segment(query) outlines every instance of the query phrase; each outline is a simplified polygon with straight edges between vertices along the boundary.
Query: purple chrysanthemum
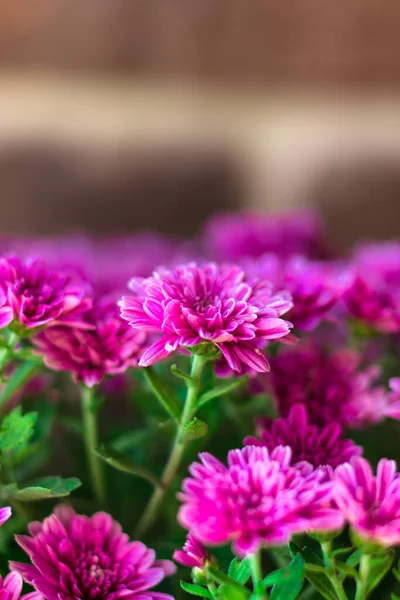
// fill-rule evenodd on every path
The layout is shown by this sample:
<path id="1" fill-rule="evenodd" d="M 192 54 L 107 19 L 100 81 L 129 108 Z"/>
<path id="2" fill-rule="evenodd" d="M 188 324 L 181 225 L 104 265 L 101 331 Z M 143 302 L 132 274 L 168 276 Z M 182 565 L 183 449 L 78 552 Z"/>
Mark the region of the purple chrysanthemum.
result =
<path id="1" fill-rule="evenodd" d="M 194 537 L 193 533 L 189 533 L 182 550 L 176 550 L 173 555 L 173 559 L 177 562 L 185 566 L 192 568 L 204 569 L 205 565 L 210 559 L 210 555 L 202 543 Z"/>
<path id="2" fill-rule="evenodd" d="M 48 600 L 116 600 L 124 598 L 139 600 L 173 600 L 172 596 L 151 590 L 167 575 L 173 574 L 175 567 L 171 561 L 155 559 L 155 552 L 139 541 L 130 542 L 128 536 L 122 532 L 120 525 L 107 513 L 97 513 L 91 517 L 76 514 L 70 505 L 59 505 L 53 514 L 42 522 L 32 522 L 28 528 L 30 536 L 20 535 L 16 539 L 33 563 L 10 562 L 11 569 L 21 574 L 24 580 L 31 585 Z"/>
<path id="3" fill-rule="evenodd" d="M 138 330 L 162 334 L 144 353 L 139 364 L 145 367 L 166 357 L 178 348 L 195 346 L 202 342 L 210 342 L 219 348 L 231 369 L 238 372 L 248 368 L 261 373 L 269 369 L 268 361 L 259 347 L 260 342 L 282 338 L 290 332 L 291 324 L 280 318 L 292 305 L 290 294 L 284 291 L 272 295 L 270 282 L 257 280 L 247 281 L 245 274 L 238 266 L 220 266 L 214 263 L 199 264 L 189 263 L 170 270 L 158 270 L 148 279 L 134 278 L 130 283 L 130 288 L 136 295 L 124 297 L 120 303 L 122 317 Z"/>
<path id="4" fill-rule="evenodd" d="M 318 258 L 326 255 L 326 244 L 323 238 L 321 223 L 316 213 L 302 210 L 281 214 L 269 215 L 249 212 L 221 214 L 214 215 L 207 223 L 203 235 L 203 240 L 206 253 L 214 259 L 232 261 L 239 261 L 246 257 L 257 258 L 267 252 L 273 252 L 282 257 L 286 257 L 296 254 L 303 254 L 307 256 Z"/>
<path id="5" fill-rule="evenodd" d="M 315 467 L 328 466 L 335 468 L 339 465 L 348 461 L 354 456 L 362 455 L 362 448 L 358 446 L 351 440 L 342 437 L 342 430 L 339 424 L 331 423 L 323 427 L 310 424 L 305 406 L 300 403 L 292 407 L 287 418 L 280 418 L 275 420 L 263 419 L 259 439 L 254 437 L 247 437 L 244 441 L 245 445 L 265 446 L 271 452 L 278 446 L 290 446 L 292 453 L 292 466 L 301 467 L 304 461 L 311 464 Z"/>
<path id="6" fill-rule="evenodd" d="M 8 506 L 0 508 L 0 526 L 4 524 L 11 516 L 12 512 L 12 510 L 10 506 Z"/>
<path id="7" fill-rule="evenodd" d="M 191 477 L 184 481 L 180 498 L 183 504 L 179 512 L 179 522 L 204 543 L 217 544 L 232 542 L 235 552 L 242 556 L 253 553 L 262 545 L 285 545 L 294 533 L 315 530 L 331 531 L 342 526 L 342 516 L 330 503 L 334 485 L 328 480 L 324 469 L 309 469 L 308 474 L 290 466 L 292 450 L 288 447 L 278 447 L 271 453 L 264 447 L 248 446 L 240 450 L 233 450 L 228 453 L 228 467 L 207 452 L 200 455 L 201 463 L 193 463 L 190 468 Z"/>
<path id="8" fill-rule="evenodd" d="M 0 285 L 7 299 L 7 306 L 12 309 L 12 317 L 21 325 L 29 329 L 56 322 L 76 322 L 77 317 L 90 306 L 90 300 L 84 296 L 86 291 L 84 286 L 71 284 L 68 277 L 53 271 L 46 266 L 42 261 L 30 259 L 23 261 L 14 256 L 0 259 Z"/>
<path id="9" fill-rule="evenodd" d="M 0 600 L 43 600 L 41 595 L 37 592 L 32 592 L 21 596 L 23 585 L 23 580 L 20 574 L 15 572 L 11 572 L 3 579 L 0 575 Z"/>
<path id="10" fill-rule="evenodd" d="M 346 269 L 334 263 L 313 261 L 303 256 L 297 255 L 284 260 L 276 254 L 268 253 L 255 260 L 244 261 L 243 267 L 247 274 L 272 281 L 276 289 L 286 289 L 292 294 L 293 306 L 288 315 L 295 328 L 307 331 L 313 329 L 325 318 L 329 317 L 333 309 L 342 298 L 350 283 L 349 275 Z"/>
<path id="11" fill-rule="evenodd" d="M 50 369 L 71 371 L 75 381 L 85 383 L 88 387 L 100 383 L 104 376 L 122 373 L 132 366 L 137 366 L 146 336 L 144 332 L 134 330 L 120 318 L 117 305 L 112 302 L 99 302 L 83 316 L 83 322 L 87 325 L 86 329 L 62 326 L 54 326 L 33 337 L 33 342 L 38 352 L 44 356 L 45 363 Z"/>
<path id="12" fill-rule="evenodd" d="M 293 404 L 303 403 L 306 407 L 310 423 L 324 426 L 334 422 L 346 427 L 357 428 L 380 421 L 386 416 L 386 401 L 384 387 L 375 384 L 380 374 L 380 368 L 374 365 L 365 368 L 361 368 L 361 357 L 355 352 L 345 349 L 330 353 L 317 345 L 311 343 L 307 345 L 283 350 L 277 357 L 271 360 L 271 373 L 262 378 L 262 382 L 272 395 L 280 416 L 287 417 Z"/>
<path id="13" fill-rule="evenodd" d="M 360 247 L 355 253 L 352 263 L 354 278 L 352 285 L 344 297 L 347 308 L 351 316 L 364 322 L 368 327 L 384 333 L 400 332 L 400 242 L 386 242 L 384 243 L 368 244 Z"/>
<path id="14" fill-rule="evenodd" d="M 361 458 L 357 458 L 337 468 L 335 475 L 336 484 L 335 489 L 335 499 L 338 506 L 356 534 L 363 539 L 387 547 L 400 545 L 400 475 L 397 471 L 396 462 L 386 459 L 381 459 L 378 464 L 376 477 L 374 474 L 368 461 Z"/>

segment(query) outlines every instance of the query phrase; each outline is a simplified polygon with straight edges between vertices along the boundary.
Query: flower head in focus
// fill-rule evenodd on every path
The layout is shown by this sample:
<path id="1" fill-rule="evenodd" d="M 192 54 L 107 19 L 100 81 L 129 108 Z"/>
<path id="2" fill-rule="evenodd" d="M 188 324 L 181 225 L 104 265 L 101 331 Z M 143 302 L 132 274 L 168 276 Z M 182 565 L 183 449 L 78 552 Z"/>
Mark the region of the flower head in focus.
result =
<path id="1" fill-rule="evenodd" d="M 128 535 L 122 533 L 121 527 L 109 514 L 100 512 L 90 517 L 76 514 L 70 505 L 59 505 L 53 514 L 42 522 L 32 522 L 28 528 L 30 536 L 22 535 L 16 537 L 17 541 L 30 558 L 33 564 L 10 562 L 11 569 L 21 574 L 24 580 L 31 585 L 48 600 L 72 599 L 115 600 L 122 598 L 157 600 L 173 600 L 172 596 L 151 590 L 167 576 L 175 571 L 175 565 L 170 561 L 156 559 L 154 550 L 149 549 L 140 541 L 129 541 Z"/>
<path id="2" fill-rule="evenodd" d="M 262 378 L 261 382 L 272 395 L 280 416 L 287 417 L 293 405 L 301 403 L 306 406 L 309 422 L 321 426 L 337 423 L 345 427 L 358 428 L 383 420 L 386 414 L 385 388 L 375 384 L 380 374 L 380 367 L 373 365 L 363 368 L 361 364 L 361 356 L 352 350 L 342 349 L 330 353 L 313 342 L 296 348 L 285 349 L 275 358 L 271 360 L 271 373 Z"/>
<path id="3" fill-rule="evenodd" d="M 396 462 L 386 459 L 381 459 L 378 464 L 376 477 L 368 461 L 362 458 L 355 458 L 349 463 L 339 466 L 335 473 L 335 501 L 354 532 L 365 541 L 372 542 L 384 547 L 396 546 L 400 544 L 400 474 L 396 471 Z"/>
<path id="4" fill-rule="evenodd" d="M 0 596 L 1 600 L 43 600 L 41 595 L 37 592 L 32 592 L 21 596 L 23 585 L 23 580 L 20 574 L 15 572 L 10 572 L 4 579 L 0 575 Z"/>
<path id="5" fill-rule="evenodd" d="M 86 297 L 86 289 L 84 285 L 71 284 L 69 277 L 50 270 L 43 261 L 30 259 L 22 261 L 14 255 L 0 259 L 0 285 L 2 292 L 6 298 L 7 306 L 12 310 L 12 319 L 25 328 L 31 329 L 57 322 L 79 324 L 79 316 L 90 307 L 91 303 L 90 299 Z"/>
<path id="6" fill-rule="evenodd" d="M 190 347 L 206 342 L 218 348 L 232 370 L 239 372 L 249 369 L 259 372 L 268 371 L 268 363 L 259 346 L 262 341 L 281 339 L 289 333 L 291 324 L 281 318 L 292 306 L 290 294 L 284 291 L 273 294 L 269 282 L 257 280 L 247 281 L 245 273 L 237 266 L 189 263 L 170 270 L 158 270 L 149 279 L 135 278 L 130 282 L 130 289 L 134 292 L 134 296 L 125 296 L 120 303 L 122 316 L 135 330 L 157 333 L 161 336 L 144 352 L 139 365 L 148 366 L 166 357 L 179 348 Z"/>
<path id="7" fill-rule="evenodd" d="M 196 568 L 203 570 L 205 567 L 207 562 L 209 562 L 211 557 L 210 555 L 202 543 L 194 537 L 193 533 L 189 533 L 182 550 L 176 550 L 173 555 L 173 559 L 177 562 L 187 567 Z"/>
<path id="8" fill-rule="evenodd" d="M 298 467 L 305 461 L 314 467 L 327 466 L 334 468 L 343 463 L 347 462 L 354 456 L 362 455 L 362 448 L 358 446 L 351 440 L 343 438 L 341 426 L 336 423 L 331 423 L 325 426 L 321 427 L 309 423 L 306 407 L 300 403 L 292 407 L 287 418 L 281 418 L 274 420 L 264 420 L 259 436 L 260 439 L 253 437 L 249 437 L 244 440 L 245 445 L 264 446 L 271 452 L 278 446 L 290 446 L 292 453 L 292 465 Z"/>
<path id="9" fill-rule="evenodd" d="M 129 325 L 120 318 L 118 307 L 114 302 L 103 301 L 95 304 L 93 308 L 84 315 L 84 322 L 88 326 L 84 329 L 64 326 L 55 326 L 47 329 L 35 336 L 32 340 L 39 354 L 43 355 L 45 364 L 52 369 L 70 371 L 75 381 L 85 383 L 88 387 L 100 383 L 104 376 L 122 373 L 130 367 L 137 365 L 146 337 L 145 333 L 133 330 Z"/>
<path id="10" fill-rule="evenodd" d="M 341 527 L 343 520 L 341 515 L 330 502 L 333 491 L 333 483 L 327 480 L 325 469 L 315 469 L 305 473 L 290 466 L 291 452 L 290 447 L 278 447 L 270 453 L 266 447 L 248 446 L 240 450 L 229 451 L 227 466 L 208 453 L 200 454 L 201 463 L 193 463 L 190 468 L 191 477 L 184 481 L 180 498 L 183 503 L 179 512 L 178 521 L 204 543 L 213 544 L 233 543 L 234 551 L 241 556 L 254 553 L 263 545 L 286 545 L 293 534 L 310 530 L 332 531 Z"/>
<path id="11" fill-rule="evenodd" d="M 214 215 L 208 222 L 203 233 L 203 243 L 207 253 L 215 260 L 240 261 L 246 257 L 257 258 L 267 252 L 276 253 L 279 257 L 286 258 L 294 254 L 301 254 L 318 259 L 327 255 L 327 245 L 324 239 L 321 223 L 317 214 L 311 211 L 304 211 L 268 215 L 261 213 L 245 212 Z"/>

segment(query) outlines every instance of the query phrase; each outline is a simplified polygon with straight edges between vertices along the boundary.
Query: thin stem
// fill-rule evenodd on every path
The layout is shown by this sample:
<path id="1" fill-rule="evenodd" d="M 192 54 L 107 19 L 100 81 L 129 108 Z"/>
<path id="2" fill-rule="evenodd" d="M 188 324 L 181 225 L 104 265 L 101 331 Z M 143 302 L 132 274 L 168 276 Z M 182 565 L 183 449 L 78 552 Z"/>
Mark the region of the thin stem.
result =
<path id="1" fill-rule="evenodd" d="M 214 599 L 217 598 L 218 594 L 218 590 L 214 582 L 209 582 L 207 585 L 208 588 L 211 594 Z"/>
<path id="2" fill-rule="evenodd" d="M 370 554 L 363 554 L 360 561 L 360 569 L 359 567 L 360 578 L 357 582 L 356 596 L 354 600 L 366 600 L 367 596 L 368 596 L 367 591 L 367 584 L 368 576 L 370 568 Z"/>
<path id="3" fill-rule="evenodd" d="M 93 489 L 96 498 L 100 505 L 106 506 L 106 491 L 104 479 L 103 463 L 101 459 L 95 454 L 94 449 L 98 447 L 97 411 L 94 406 L 94 388 L 83 386 L 81 392 L 83 423 L 84 440 L 86 448 L 87 460 L 89 470 Z"/>
<path id="4" fill-rule="evenodd" d="M 260 592 L 265 599 L 269 598 L 265 590 L 263 590 L 262 584 L 263 574 L 262 576 L 261 556 L 261 552 L 259 549 L 257 552 L 249 557 L 250 561 L 253 583 L 253 588 L 258 597 L 260 597 Z"/>
<path id="5" fill-rule="evenodd" d="M 331 556 L 332 548 L 332 542 L 322 542 L 321 545 L 324 563 L 327 570 L 326 574 L 329 578 L 335 590 L 338 600 L 347 600 L 347 596 L 343 588 L 342 582 L 337 575 L 336 570 L 335 559 Z"/>
<path id="6" fill-rule="evenodd" d="M 197 355 L 193 355 L 190 375 L 192 379 L 188 384 L 186 399 L 182 412 L 172 448 L 161 478 L 161 487 L 154 489 L 153 493 L 142 516 L 134 533 L 135 538 L 141 538 L 157 519 L 164 497 L 175 477 L 180 465 L 186 449 L 186 443 L 179 438 L 182 430 L 189 422 L 193 418 L 199 393 L 201 375 L 205 362 L 204 358 Z"/>
<path id="7" fill-rule="evenodd" d="M 1 349 L 0 356 L 0 370 L 2 374 L 11 358 L 14 350 L 19 340 L 19 338 L 17 334 L 13 332 L 9 332 L 7 343 L 7 346 Z"/>

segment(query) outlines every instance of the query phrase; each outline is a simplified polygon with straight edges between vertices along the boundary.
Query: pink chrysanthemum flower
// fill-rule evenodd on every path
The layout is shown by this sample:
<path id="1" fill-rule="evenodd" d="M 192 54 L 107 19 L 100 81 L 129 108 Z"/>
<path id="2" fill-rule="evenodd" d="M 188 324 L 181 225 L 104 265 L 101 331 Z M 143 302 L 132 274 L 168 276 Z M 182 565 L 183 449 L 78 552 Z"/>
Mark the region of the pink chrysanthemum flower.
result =
<path id="1" fill-rule="evenodd" d="M 121 302 L 122 315 L 135 329 L 162 334 L 144 353 L 139 364 L 145 367 L 166 357 L 180 347 L 192 347 L 202 342 L 208 342 L 218 347 L 232 370 L 240 372 L 245 369 L 263 372 L 269 369 L 268 361 L 259 347 L 260 342 L 282 338 L 290 332 L 291 324 L 280 318 L 292 305 L 290 294 L 283 292 L 272 294 L 270 282 L 253 280 L 248 282 L 244 272 L 237 266 L 220 266 L 214 263 L 201 264 L 189 263 L 170 270 L 158 270 L 148 279 L 134 278 L 130 283 L 130 288 L 136 295 L 124 297 Z"/>
<path id="2" fill-rule="evenodd" d="M 359 247 L 354 254 L 352 265 L 354 279 L 351 287 L 345 295 L 345 302 L 350 315 L 362 321 L 369 327 L 383 333 L 400 332 L 400 242 L 385 242 L 379 243 L 366 244 Z"/>
<path id="3" fill-rule="evenodd" d="M 12 310 L 12 318 L 26 328 L 30 329 L 57 322 L 76 322 L 77 317 L 90 306 L 90 300 L 84 296 L 86 291 L 83 285 L 72 285 L 67 277 L 52 271 L 43 263 L 39 260 L 27 259 L 25 262 L 14 256 L 0 259 L 0 285 L 7 299 L 7 304 Z"/>
<path id="4" fill-rule="evenodd" d="M 292 407 L 287 418 L 280 418 L 275 420 L 267 419 L 259 420 L 260 426 L 259 439 L 254 437 L 247 437 L 244 441 L 245 445 L 264 446 L 271 452 L 278 446 L 290 446 L 292 453 L 292 466 L 301 467 L 304 461 L 311 464 L 315 467 L 328 466 L 335 468 L 339 465 L 347 462 L 354 456 L 360 456 L 364 451 L 351 440 L 343 438 L 341 426 L 336 423 L 331 423 L 323 427 L 310 424 L 305 406 L 300 403 Z"/>
<path id="5" fill-rule="evenodd" d="M 85 383 L 88 387 L 99 383 L 107 375 L 116 375 L 124 372 L 130 367 L 137 365 L 146 337 L 145 333 L 133 330 L 129 325 L 120 318 L 117 305 L 112 302 L 99 302 L 83 316 L 83 322 L 87 325 L 87 329 L 63 326 L 54 326 L 33 337 L 33 342 L 39 354 L 43 355 L 45 364 L 51 369 L 70 371 L 75 381 Z"/>
<path id="6" fill-rule="evenodd" d="M 16 539 L 33 563 L 10 562 L 10 568 L 21 574 L 24 580 L 31 585 L 48 600 L 87 600 L 116 600 L 124 598 L 139 600 L 173 600 L 172 596 L 151 590 L 167 575 L 173 574 L 175 567 L 171 561 L 155 559 L 155 552 L 139 541 L 130 542 L 128 535 L 123 533 L 119 524 L 106 513 L 97 513 L 91 517 L 76 514 L 70 505 L 61 505 L 55 508 L 54 514 L 42 522 L 32 522 L 28 528 L 30 536 L 20 535 Z"/>
<path id="7" fill-rule="evenodd" d="M 321 426 L 337 423 L 345 427 L 356 428 L 381 421 L 386 416 L 386 406 L 385 389 L 375 383 L 381 373 L 379 367 L 374 365 L 365 368 L 361 368 L 361 357 L 355 352 L 345 349 L 330 353 L 312 343 L 295 348 L 286 349 L 271 361 L 271 373 L 262 378 L 262 383 L 272 395 L 280 416 L 287 417 L 293 404 L 301 403 L 306 405 L 309 422 Z"/>
<path id="8" fill-rule="evenodd" d="M 0 508 L 0 526 L 4 524 L 11 516 L 12 512 L 12 510 L 10 506 L 8 506 Z"/>
<path id="9" fill-rule="evenodd" d="M 336 471 L 335 501 L 355 533 L 364 540 L 375 543 L 384 547 L 396 546 L 400 544 L 400 475 L 395 462 L 387 459 L 381 459 L 378 464 L 376 477 L 374 474 L 368 461 L 361 458 L 356 458 L 349 463 L 339 466 Z"/>
<path id="10" fill-rule="evenodd" d="M 3 579 L 0 575 L 0 600 L 43 600 L 41 595 L 37 592 L 32 592 L 21 596 L 23 585 L 23 580 L 20 574 L 15 572 L 11 572 Z"/>
<path id="11" fill-rule="evenodd" d="M 321 469 L 312 470 L 307 473 L 291 467 L 291 451 L 289 447 L 279 447 L 270 453 L 266 447 L 248 446 L 240 450 L 233 450 L 228 453 L 228 467 L 207 452 L 200 455 L 201 463 L 193 463 L 190 468 L 191 477 L 184 481 L 180 498 L 183 503 L 178 516 L 180 523 L 204 543 L 213 544 L 233 543 L 234 551 L 242 556 L 256 552 L 261 545 L 285 545 L 294 533 L 315 530 L 331 531 L 341 527 L 343 520 L 341 514 L 330 503 L 334 485 L 327 480 L 325 470 Z"/>
<path id="12" fill-rule="evenodd" d="M 210 555 L 202 543 L 194 537 L 193 533 L 189 533 L 182 550 L 176 550 L 173 555 L 173 559 L 177 562 L 185 566 L 192 568 L 204 569 L 207 562 L 211 559 Z"/>
<path id="13" fill-rule="evenodd" d="M 342 298 L 350 283 L 350 278 L 346 269 L 334 263 L 313 261 L 303 256 L 297 255 L 284 260 L 275 254 L 268 253 L 255 260 L 248 260 L 243 262 L 243 267 L 247 274 L 272 281 L 276 289 L 286 289 L 292 294 L 293 306 L 288 315 L 295 328 L 306 331 L 314 329 L 322 320 L 330 316 L 332 310 Z"/>
<path id="14" fill-rule="evenodd" d="M 400 378 L 391 378 L 389 381 L 389 386 L 391 391 L 387 393 L 386 398 L 386 403 L 385 412 L 386 416 L 390 417 L 397 420 L 400 420 Z"/>
<path id="15" fill-rule="evenodd" d="M 326 256 L 326 244 L 323 238 L 321 222 L 317 214 L 310 211 L 302 211 L 268 215 L 249 212 L 220 214 L 215 215 L 207 222 L 203 236 L 203 241 L 206 253 L 214 259 L 232 261 L 239 261 L 246 257 L 257 258 L 267 252 L 273 252 L 283 258 L 296 254 L 303 254 L 307 256 L 319 258 Z"/>

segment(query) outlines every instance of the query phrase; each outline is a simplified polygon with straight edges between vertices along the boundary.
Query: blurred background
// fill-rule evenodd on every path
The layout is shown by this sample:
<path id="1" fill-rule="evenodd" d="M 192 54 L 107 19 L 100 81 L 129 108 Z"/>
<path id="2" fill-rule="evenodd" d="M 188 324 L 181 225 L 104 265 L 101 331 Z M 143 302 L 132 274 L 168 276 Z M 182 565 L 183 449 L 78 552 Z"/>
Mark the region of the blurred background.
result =
<path id="1" fill-rule="evenodd" d="M 13 0 L 0 1 L 0 197 L 3 232 L 49 233 L 87 228 L 97 232 L 124 231 L 151 227 L 170 233 L 192 234 L 209 212 L 247 207 L 277 212 L 304 205 L 319 209 L 326 220 L 331 239 L 343 250 L 357 237 L 388 237 L 400 234 L 400 110 L 398 86 L 400 79 L 399 0 L 349 0 L 341 5 L 325 0 L 304 0 L 300 2 L 188 0 L 30 0 L 29 5 Z"/>

